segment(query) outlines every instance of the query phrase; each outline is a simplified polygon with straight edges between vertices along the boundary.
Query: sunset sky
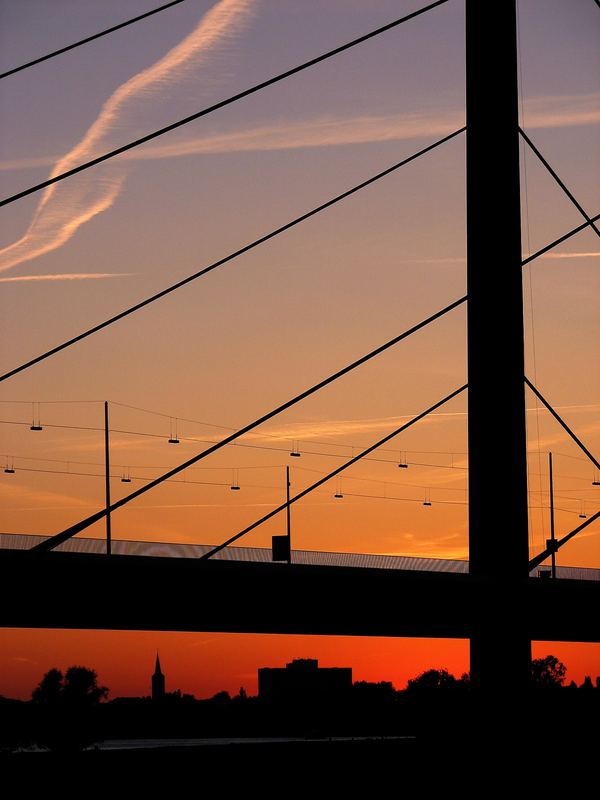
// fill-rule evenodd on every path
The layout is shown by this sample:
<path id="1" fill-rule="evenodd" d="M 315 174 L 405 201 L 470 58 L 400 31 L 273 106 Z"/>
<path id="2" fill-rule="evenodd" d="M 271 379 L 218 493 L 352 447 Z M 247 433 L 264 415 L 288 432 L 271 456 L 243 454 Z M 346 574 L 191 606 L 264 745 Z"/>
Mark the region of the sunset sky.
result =
<path id="1" fill-rule="evenodd" d="M 1 454 L 0 490 L 1 532 L 53 534 L 103 506 L 103 400 L 110 400 L 113 500 L 168 469 L 466 293 L 464 137 L 460 136 L 319 216 L 0 386 Z M 3 208 L 0 235 L 0 366 L 4 372 L 217 259 L 464 125 L 464 5 L 452 1 L 327 62 L 111 161 Z M 285 0 L 188 0 L 161 14 L 1 81 L 0 170 L 4 197 L 178 119 L 422 6 L 421 0 Z M 297 491 L 466 381 L 466 315 L 463 307 L 189 471 L 112 515 L 114 538 L 218 544 L 282 501 L 286 463 L 292 470 L 292 491 Z M 145 693 L 154 652 L 160 648 L 171 685 L 201 695 L 222 689 L 255 688 L 255 668 L 311 654 L 327 665 L 354 666 L 356 679 L 391 679 L 398 686 L 429 665 L 468 670 L 468 642 L 146 633 L 8 631 L 0 656 L 0 694 L 25 697 L 47 667 L 82 663 L 96 668 L 115 694 Z M 293 508 L 294 548 L 468 558 L 466 404 L 465 394 Z M 522 125 L 590 215 L 599 213 L 600 12 L 593 0 L 519 0 Z M 589 228 L 524 269 L 527 374 L 596 455 L 600 452 L 600 317 L 600 239 Z M 539 552 L 549 534 L 547 453 L 554 452 L 558 536 L 600 508 L 598 474 L 556 423 L 528 394 L 530 553 Z M 0 0 L 0 72 L 156 6 L 151 0 L 104 0 Z M 523 251 L 528 255 L 582 222 L 582 218 L 530 151 L 522 153 Z M 534 654 L 562 656 L 575 679 L 600 672 L 600 646 L 538 644 Z M 557 563 L 600 568 L 600 528 L 595 522 L 560 552 Z M 488 474 L 503 502 L 503 456 L 490 415 Z M 283 516 L 251 533 L 240 544 L 266 547 L 285 524 Z M 83 535 L 102 537 L 105 528 L 98 524 Z"/>

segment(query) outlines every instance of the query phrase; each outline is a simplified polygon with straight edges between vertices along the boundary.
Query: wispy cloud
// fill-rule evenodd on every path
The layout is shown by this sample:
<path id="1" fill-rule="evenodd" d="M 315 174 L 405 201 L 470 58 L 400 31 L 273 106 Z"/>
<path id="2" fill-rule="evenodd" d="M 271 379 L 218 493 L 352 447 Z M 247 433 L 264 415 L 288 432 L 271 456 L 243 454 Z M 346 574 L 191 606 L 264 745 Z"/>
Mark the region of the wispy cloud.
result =
<path id="1" fill-rule="evenodd" d="M 111 148 L 110 137 L 117 130 L 122 130 L 134 103 L 148 103 L 156 92 L 162 91 L 187 74 L 191 68 L 203 63 L 212 50 L 238 33 L 248 18 L 253 0 L 220 0 L 204 15 L 194 31 L 153 65 L 137 74 L 120 86 L 104 104 L 98 116 L 81 141 L 54 164 L 51 176 L 57 175 Z M 58 248 L 69 240 L 79 227 L 112 206 L 121 191 L 126 172 L 126 161 L 121 159 L 102 166 L 76 180 L 65 181 L 46 188 L 28 230 L 22 238 L 0 251 L 0 272 Z"/>
<path id="2" fill-rule="evenodd" d="M 405 259 L 399 260 L 398 263 L 435 265 L 436 264 L 466 264 L 466 256 L 450 256 L 448 257 L 440 257 Z M 600 252 L 557 252 L 549 251 L 538 258 L 542 259 L 557 260 L 600 257 Z"/>
<path id="3" fill-rule="evenodd" d="M 43 504 L 47 505 L 49 509 L 53 509 L 58 504 L 70 510 L 86 507 L 86 501 L 73 495 L 47 490 L 42 490 L 13 482 L 8 485 L 0 485 L 0 496 L 6 500 L 4 507 L 6 511 L 23 510 L 30 510 L 29 503 L 35 503 L 35 509 L 39 509 L 39 504 Z M 22 503 L 27 503 L 28 505 L 22 509 L 19 507 L 12 507 L 7 504 L 11 502 Z"/>
<path id="4" fill-rule="evenodd" d="M 558 128 L 596 124 L 600 123 L 600 91 L 581 95 L 549 95 L 530 98 L 525 101 L 522 124 L 526 129 L 545 128 Z"/>
<path id="5" fill-rule="evenodd" d="M 342 117 L 332 115 L 297 121 L 283 120 L 267 125 L 229 132 L 179 139 L 173 142 L 147 144 L 123 155 L 122 160 L 139 161 L 197 155 L 349 145 L 444 135 L 464 124 L 464 113 L 459 110 L 448 110 L 443 113 L 433 112 L 406 114 L 349 116 Z M 600 123 L 600 93 L 578 96 L 547 96 L 531 99 L 527 102 L 525 118 L 529 129 L 569 127 Z M 56 157 L 36 157 L 0 162 L 0 171 L 47 166 L 54 163 Z"/>
<path id="6" fill-rule="evenodd" d="M 262 433 L 258 432 L 244 438 L 271 439 L 279 439 L 287 442 L 291 440 L 306 441 L 322 437 L 329 437 L 333 438 L 355 434 L 392 430 L 415 415 L 403 415 L 401 416 L 366 418 L 362 419 L 313 421 L 301 423 L 293 423 L 269 430 Z M 553 407 L 557 410 L 565 410 L 581 412 L 591 412 L 600 409 L 600 404 L 572 404 Z M 461 418 L 467 416 L 467 410 L 452 412 L 438 412 L 430 414 L 426 419 L 436 419 Z M 527 413 L 536 413 L 536 407 L 526 408 Z M 539 408 L 540 413 L 549 414 L 544 408 Z"/>
<path id="7" fill-rule="evenodd" d="M 600 252 L 549 252 L 544 254 L 541 258 L 550 259 L 554 259 L 558 260 L 563 259 L 592 258 L 596 257 L 600 257 Z"/>
<path id="8" fill-rule="evenodd" d="M 41 281 L 67 281 L 94 280 L 125 277 L 134 275 L 137 273 L 66 273 L 64 274 L 49 274 L 29 275 L 6 277 L 1 277 L 0 282 L 32 282 Z"/>
<path id="9" fill-rule="evenodd" d="M 212 154 L 338 146 L 443 136 L 465 123 L 462 109 L 411 114 L 336 116 L 332 115 L 297 121 L 283 120 L 272 124 L 240 130 L 150 144 L 131 151 L 115 161 L 94 170 L 94 179 L 81 178 L 49 187 L 45 192 L 27 232 L 22 238 L 0 252 L 0 272 L 55 249 L 69 241 L 79 227 L 112 206 L 121 191 L 128 162 Z M 109 149 L 108 136 L 118 127 L 123 128 L 123 119 L 135 100 L 145 102 L 149 95 L 171 84 L 204 59 L 212 48 L 239 32 L 248 17 L 252 0 L 221 0 L 206 14 L 193 32 L 155 64 L 132 78 L 116 90 L 104 105 L 98 117 L 81 141 L 65 156 L 55 162 L 55 158 L 32 158 L 0 163 L 0 170 L 19 169 L 54 164 L 52 175 L 65 171 Z M 547 96 L 529 99 L 526 104 L 525 122 L 527 129 L 567 127 L 600 123 L 600 92 L 577 96 Z M 439 260 L 451 263 L 461 259 L 449 258 Z"/>

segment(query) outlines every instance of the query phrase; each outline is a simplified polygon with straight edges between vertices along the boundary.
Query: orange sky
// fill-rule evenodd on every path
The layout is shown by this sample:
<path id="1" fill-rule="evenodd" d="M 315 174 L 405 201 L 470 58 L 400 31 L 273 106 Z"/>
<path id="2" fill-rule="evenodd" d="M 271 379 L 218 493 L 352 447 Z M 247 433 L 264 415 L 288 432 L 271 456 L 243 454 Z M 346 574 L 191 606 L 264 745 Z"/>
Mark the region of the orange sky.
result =
<path id="1" fill-rule="evenodd" d="M 466 293 L 464 139 L 457 138 L 327 212 L 209 276 L 0 386 L 0 468 L 15 467 L 14 475 L 0 471 L 1 532 L 53 534 L 103 505 L 102 400 L 111 400 L 112 499 L 200 451 L 208 441 L 250 421 Z M 4 208 L 0 245 L 0 366 L 2 372 L 211 262 L 458 128 L 464 120 L 464 4 L 452 1 L 395 32 L 135 153 L 64 182 L 40 208 L 38 195 Z M 307 0 L 300 5 L 248 0 L 193 0 L 137 26 L 2 82 L 0 100 L 7 113 L 0 138 L 0 169 L 7 194 L 44 179 L 59 158 L 76 159 L 116 146 L 413 10 L 418 4 L 395 0 Z M 218 544 L 283 500 L 285 464 L 291 465 L 295 492 L 466 381 L 466 320 L 464 306 L 260 429 L 179 477 L 191 482 L 163 485 L 113 515 L 114 538 Z M 462 396 L 293 508 L 293 539 L 295 548 L 468 558 L 466 396 Z M 388 678 L 398 685 L 428 665 L 466 670 L 466 644 L 417 641 L 359 640 L 238 637 L 193 635 L 7 631 L 0 693 L 25 695 L 47 667 L 89 660 L 115 693 L 143 692 L 153 651 L 160 646 L 171 684 L 201 695 L 242 683 L 264 662 L 281 663 L 295 655 L 343 658 L 361 678 Z M 600 98 L 597 87 L 599 14 L 592 3 L 531 0 L 520 8 L 522 124 L 590 214 L 598 213 Z M 598 363 L 600 283 L 598 238 L 588 229 L 524 269 L 527 374 L 596 455 L 600 452 L 600 374 Z M 557 534 L 563 535 L 600 507 L 600 492 L 591 463 L 528 394 L 530 553 L 538 553 L 549 534 L 547 452 L 554 451 Z M 124 14 L 120 2 L 33 2 L 0 8 L 0 59 L 6 68 L 112 24 Z M 529 254 L 579 224 L 582 218 L 531 154 L 522 151 L 523 250 Z M 600 568 L 600 530 L 596 522 L 560 552 L 557 563 Z M 598 671 L 598 648 L 550 645 L 577 678 Z M 503 497 L 503 455 L 490 418 L 488 478 Z M 265 547 L 284 526 L 281 516 L 239 543 Z M 130 15 L 146 11 L 147 0 L 128 0 Z M 103 659 L 117 650 L 121 667 Z M 29 430 L 38 413 L 44 430 Z M 176 427 L 180 445 L 166 443 Z M 84 534 L 103 536 L 102 524 Z"/>
<path id="2" fill-rule="evenodd" d="M 77 631 L 52 630 L 43 631 L 9 630 L 0 657 L 1 694 L 27 699 L 46 670 L 54 666 L 64 669 L 76 663 L 97 670 L 100 683 L 109 687 L 110 697 L 149 694 L 155 656 L 158 649 L 169 692 L 177 688 L 200 697 L 206 697 L 224 689 L 235 695 L 243 685 L 249 694 L 257 693 L 257 669 L 262 666 L 282 666 L 297 656 L 318 658 L 321 666 L 352 666 L 354 680 L 390 680 L 396 688 L 404 688 L 408 679 L 429 668 L 444 668 L 458 676 L 468 670 L 468 640 L 444 640 L 346 637 L 251 635 L 192 633 Z M 568 666 L 567 680 L 581 683 L 586 675 L 600 675 L 600 644 L 546 643 L 537 641 L 533 646 L 533 657 L 555 655 Z"/>

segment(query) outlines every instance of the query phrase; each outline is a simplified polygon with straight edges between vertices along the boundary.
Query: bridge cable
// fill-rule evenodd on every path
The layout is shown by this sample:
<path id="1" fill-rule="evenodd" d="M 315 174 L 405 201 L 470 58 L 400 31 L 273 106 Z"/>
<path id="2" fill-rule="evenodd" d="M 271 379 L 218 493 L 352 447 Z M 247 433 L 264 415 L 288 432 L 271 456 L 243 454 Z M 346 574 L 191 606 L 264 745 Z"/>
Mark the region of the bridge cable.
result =
<path id="1" fill-rule="evenodd" d="M 547 252 L 583 230 L 600 219 L 600 214 L 597 214 L 590 218 L 589 222 L 585 222 L 573 229 L 529 256 L 522 261 L 522 266 L 524 266 Z"/>
<path id="2" fill-rule="evenodd" d="M 163 5 L 90 36 L 54 51 L 0 74 L 0 79 L 2 79 L 57 56 L 123 28 L 183 2 L 185 0 L 173 0 Z"/>
<path id="3" fill-rule="evenodd" d="M 518 129 L 520 133 L 526 125 L 524 98 L 525 93 L 523 73 L 523 58 L 521 44 L 521 6 L 519 0 L 517 0 L 516 7 L 517 36 L 518 56 L 518 89 L 521 124 Z M 533 279 L 533 269 L 531 266 L 527 271 L 530 330 L 531 328 L 531 349 L 533 365 L 534 380 L 537 384 L 537 354 L 535 330 L 535 313 Z M 521 139 L 519 143 L 522 154 L 523 172 L 523 186 L 524 190 L 527 251 L 527 255 L 531 255 L 530 215 L 529 204 L 528 177 L 528 162 L 525 139 Z M 542 466 L 541 461 L 540 438 L 539 403 L 536 396 L 535 401 L 535 419 L 537 446 L 538 476 L 538 487 L 541 493 L 542 487 Z M 534 552 L 534 520 L 531 507 L 531 481 L 527 480 L 527 487 L 530 509 L 528 509 L 529 518 L 528 525 L 529 552 Z M 545 530 L 545 511 L 542 507 L 541 516 L 541 546 L 543 547 L 546 539 Z"/>
<path id="4" fill-rule="evenodd" d="M 53 177 L 0 201 L 0 207 L 6 205 L 58 182 L 163 135 L 259 91 L 381 34 L 430 10 L 449 1 L 447 0 L 437 0 L 435 2 L 346 43 L 275 76 L 177 121 L 139 138 Z"/>
<path id="5" fill-rule="evenodd" d="M 573 530 L 561 538 L 554 541 L 553 547 L 547 547 L 539 554 L 529 561 L 529 571 L 540 565 L 544 561 L 554 552 L 558 551 L 559 549 L 581 531 L 593 522 L 600 517 L 600 511 L 598 511 Z"/>
<path id="6" fill-rule="evenodd" d="M 172 469 L 126 496 L 61 532 L 53 536 L 31 549 L 32 551 L 43 551 L 50 550 L 96 522 L 102 520 L 108 512 L 112 512 L 182 471 L 188 467 L 217 451 L 284 411 L 350 372 L 441 317 L 466 302 L 468 297 L 464 296 L 380 346 L 287 401 L 198 454 Z"/>
<path id="7" fill-rule="evenodd" d="M 531 383 L 525 375 L 524 379 L 526 384 L 542 403 L 578 446 L 592 462 L 598 470 L 600 467 L 600 463 L 577 436 L 532 383 Z"/>
<path id="8" fill-rule="evenodd" d="M 115 315 L 71 338 L 0 376 L 1 382 L 21 372 L 120 320 L 178 289 L 248 252 L 348 197 L 388 175 L 464 132 L 467 128 L 463 127 L 411 155 L 397 163 L 290 221 L 209 265 Z"/>
<path id="9" fill-rule="evenodd" d="M 430 407 L 365 449 L 360 453 L 319 479 L 296 495 L 290 498 L 289 505 L 295 503 L 320 486 L 342 472 L 428 415 L 461 393 L 468 387 L 466 383 Z M 239 532 L 201 556 L 198 560 L 207 560 L 212 556 L 276 515 L 289 507 L 286 501 Z"/>
<path id="10" fill-rule="evenodd" d="M 522 128 L 519 127 L 519 132 L 522 137 L 563 191 L 598 236 L 600 236 L 600 229 L 594 223 L 587 213 L 571 192 L 552 167 Z"/>

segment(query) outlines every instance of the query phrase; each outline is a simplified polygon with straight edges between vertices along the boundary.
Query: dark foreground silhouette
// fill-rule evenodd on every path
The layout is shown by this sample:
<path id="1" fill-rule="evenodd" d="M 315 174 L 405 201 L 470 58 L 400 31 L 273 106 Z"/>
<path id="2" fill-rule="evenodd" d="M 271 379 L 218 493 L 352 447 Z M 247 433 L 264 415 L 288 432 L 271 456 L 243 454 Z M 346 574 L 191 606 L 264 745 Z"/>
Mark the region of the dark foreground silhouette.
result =
<path id="1" fill-rule="evenodd" d="M 294 738 L 329 747 L 328 753 L 356 747 L 371 753 L 410 748 L 415 741 L 445 743 L 476 738 L 483 734 L 513 741 L 530 738 L 533 730 L 569 731 L 570 741 L 586 740 L 589 719 L 597 719 L 600 708 L 600 679 L 586 678 L 581 686 L 564 686 L 566 669 L 553 655 L 532 662 L 532 689 L 525 698 L 508 698 L 500 686 L 496 697 L 484 698 L 471 686 L 468 675 L 457 678 L 444 670 L 429 670 L 409 681 L 406 690 L 396 690 L 390 682 L 371 683 L 359 681 L 338 692 L 298 692 L 270 697 L 248 697 L 243 688 L 234 698 L 224 691 L 205 701 L 177 692 L 161 694 L 160 701 L 149 697 L 118 698 L 107 702 L 108 689 L 98 686 L 96 672 L 84 667 L 70 667 L 64 675 L 57 669 L 48 670 L 28 702 L 0 698 L 0 747 L 7 752 L 35 746 L 55 753 L 94 752 L 94 747 L 107 740 L 246 738 Z M 179 748 L 179 752 L 201 749 L 205 757 L 219 758 L 235 750 L 240 758 L 251 754 L 239 748 L 255 746 L 284 759 L 298 744 L 263 743 L 254 745 L 221 744 L 217 747 Z M 340 737 L 362 737 L 362 742 L 329 741 Z M 118 759 L 115 751 L 102 751 L 105 758 Z M 363 741 L 369 737 L 380 740 L 376 746 Z M 315 745 L 310 752 L 321 752 Z M 124 755 L 133 757 L 131 748 Z"/>

